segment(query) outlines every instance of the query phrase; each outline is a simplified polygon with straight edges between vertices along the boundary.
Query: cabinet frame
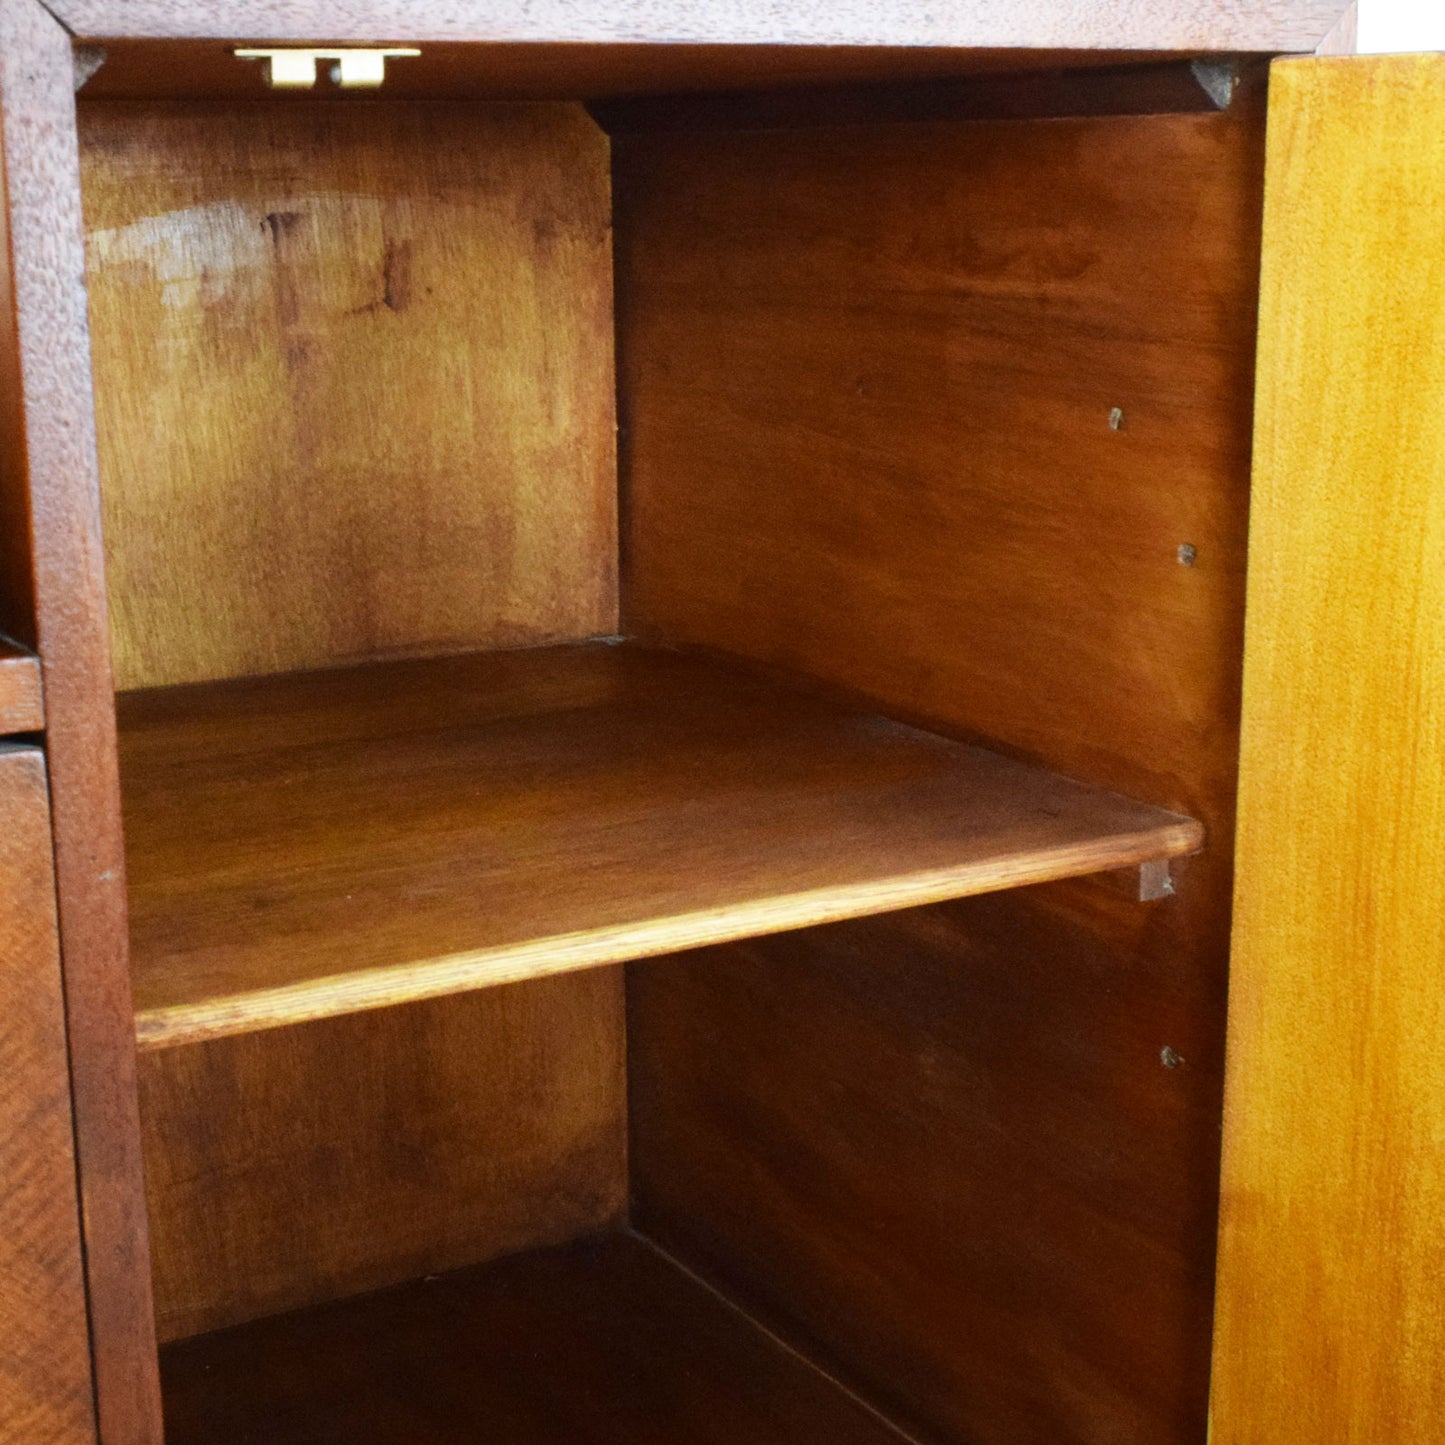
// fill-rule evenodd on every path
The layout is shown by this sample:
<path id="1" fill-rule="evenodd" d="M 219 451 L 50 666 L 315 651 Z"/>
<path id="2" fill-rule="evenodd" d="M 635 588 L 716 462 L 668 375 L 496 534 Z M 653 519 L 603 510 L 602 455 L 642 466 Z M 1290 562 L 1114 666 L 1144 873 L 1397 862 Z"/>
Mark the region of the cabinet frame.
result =
<path id="1" fill-rule="evenodd" d="M 126 955 L 126 911 L 88 343 L 74 101 L 74 41 L 246 39 L 372 41 L 389 35 L 426 42 L 765 44 L 780 40 L 765 7 L 742 8 L 711 0 L 664 24 L 649 6 L 404 5 L 375 0 L 349 7 L 341 23 L 321 0 L 298 7 L 259 0 L 205 7 L 183 0 L 3 0 L 0 4 L 0 121 L 3 125 L 4 208 L 12 264 L 0 356 L 10 381 L 0 419 L 0 511 L 30 543 L 23 567 L 6 556 L 8 589 L 0 594 L 0 628 L 36 649 L 41 660 L 62 952 L 99 1429 L 110 1445 L 160 1445 L 161 1431 L 135 1081 L 135 1043 Z M 1120 6 L 1108 17 L 1081 18 L 1079 6 L 1048 0 L 1010 9 L 971 0 L 939 19 L 923 4 L 809 6 L 786 39 L 797 45 L 950 45 L 971 48 L 1309 50 L 1339 45 L 1353 7 L 1331 0 L 1259 5 L 1221 3 L 1202 22 L 1190 5 Z"/>

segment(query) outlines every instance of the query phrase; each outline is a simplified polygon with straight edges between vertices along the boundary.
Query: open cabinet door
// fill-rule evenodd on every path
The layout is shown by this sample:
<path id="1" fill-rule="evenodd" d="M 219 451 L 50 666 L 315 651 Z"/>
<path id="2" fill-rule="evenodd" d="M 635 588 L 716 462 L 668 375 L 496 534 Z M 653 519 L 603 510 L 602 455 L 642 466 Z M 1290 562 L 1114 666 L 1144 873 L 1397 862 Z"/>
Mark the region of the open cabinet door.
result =
<path id="1" fill-rule="evenodd" d="M 95 1438 L 90 1364 L 59 961 L 51 835 L 44 760 L 39 748 L 0 741 L 0 1069 L 4 1072 L 0 1094 L 0 1440 L 35 1445 L 80 1445 Z"/>
<path id="2" fill-rule="evenodd" d="M 1281 61 L 1272 78 L 1263 279 L 1213 1408 L 1213 1445 L 1436 1440 L 1445 1411 L 1445 894 L 1445 176 L 1445 55 Z"/>

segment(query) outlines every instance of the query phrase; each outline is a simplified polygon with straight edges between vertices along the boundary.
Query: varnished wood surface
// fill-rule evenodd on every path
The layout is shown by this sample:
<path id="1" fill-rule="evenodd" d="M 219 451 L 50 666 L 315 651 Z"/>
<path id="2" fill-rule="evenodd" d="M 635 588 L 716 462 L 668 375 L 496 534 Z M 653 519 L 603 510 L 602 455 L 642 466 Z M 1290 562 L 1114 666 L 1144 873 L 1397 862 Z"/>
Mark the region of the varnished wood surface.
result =
<path id="1" fill-rule="evenodd" d="M 858 689 L 921 717 L 966 717 L 974 731 L 1037 755 L 1066 734 L 1071 766 L 1087 777 L 1118 770 L 1121 721 L 1160 781 L 1191 771 L 1201 748 L 1224 765 L 1234 737 L 1219 721 L 1236 707 L 1244 510 L 1237 504 L 1248 465 L 1254 253 L 1257 249 L 1258 130 L 1219 115 L 618 139 L 617 144 L 621 366 L 628 517 L 624 611 L 627 630 L 751 655 Z M 1179 546 L 1196 548 L 1195 566 L 1179 565 Z"/>
<path id="2" fill-rule="evenodd" d="M 0 735 L 41 731 L 44 725 L 44 708 L 38 659 L 33 654 L 0 635 Z"/>
<path id="3" fill-rule="evenodd" d="M 116 684 L 128 688 L 306 668 L 376 656 L 570 640 L 617 631 L 616 508 L 608 145 L 581 108 L 318 104 L 310 98 L 258 111 L 224 106 L 87 106 L 81 130 L 91 313 Z"/>
<path id="4" fill-rule="evenodd" d="M 944 48 L 872 46 L 637 44 L 462 44 L 425 44 L 420 55 L 388 65 L 384 94 L 389 99 L 460 97 L 498 101 L 551 100 L 800 86 L 850 82 L 918 81 L 939 76 L 978 76 L 1050 67 L 1146 66 L 1157 57 L 1150 51 L 963 50 Z M 215 40 L 108 41 L 105 63 L 82 90 L 82 108 L 93 99 L 233 96 L 266 106 L 278 98 L 264 86 L 256 63 L 236 59 L 232 47 Z"/>
<path id="5" fill-rule="evenodd" d="M 640 964 L 629 1028 L 636 1216 L 680 1254 L 943 1439 L 979 1445 L 1197 1445 L 1205 1433 L 1223 1058 L 1263 123 L 1247 93 L 1228 115 L 698 136 L 618 141 L 621 342 L 632 622 L 807 669 L 881 699 L 880 706 L 1203 819 L 1209 848 L 1178 870 L 1177 897 L 1141 906 L 1087 881 L 1016 891 L 722 951 L 711 965 Z"/>
<path id="6" fill-rule="evenodd" d="M 168 1445 L 312 1445 L 340 1440 L 360 1445 L 439 1445 L 484 1440 L 526 1445 L 903 1445 L 893 1429 L 637 1238 L 613 1235 L 254 1325 L 170 1347 L 164 1356 Z"/>
<path id="7" fill-rule="evenodd" d="M 1192 820 L 789 690 L 748 671 L 667 652 L 596 646 L 460 658 L 122 698 L 123 762 L 138 1035 L 147 1048 L 655 953 L 1192 852 L 1202 836 Z"/>
<path id="8" fill-rule="evenodd" d="M 1292 51 L 1311 50 L 1336 21 L 1347 0 L 1118 0 L 1081 6 L 1074 0 L 1023 0 L 1003 6 L 992 0 L 959 0 L 945 7 L 923 1 L 805 0 L 782 11 L 759 0 L 695 0 L 687 5 L 656 0 L 349 0 L 344 6 L 320 0 L 230 0 L 199 7 L 193 0 L 50 0 L 53 11 L 72 32 L 84 38 L 137 36 L 373 43 L 384 41 L 491 41 L 930 46 Z"/>
<path id="9" fill-rule="evenodd" d="M 140 1075 L 159 1333 L 169 1340 L 575 1238 L 618 1222 L 627 1200 L 622 978 L 618 970 L 595 971 L 143 1055 Z"/>
<path id="10" fill-rule="evenodd" d="M 86 1445 L 96 1438 L 58 941 L 50 819 L 44 759 L 38 749 L 0 743 L 0 1036 L 4 1080 L 0 1093 L 0 1439 L 26 1445 Z"/>
<path id="11" fill-rule="evenodd" d="M 1441 970 L 1445 899 L 1438 883 L 1445 846 L 1445 537 L 1445 412 L 1445 56 L 1293 62 L 1276 67 L 1272 87 L 1240 812 L 1213 1410 L 1214 1445 L 1315 1445 L 1435 1439 L 1445 1414 L 1445 998 Z"/>
<path id="12" fill-rule="evenodd" d="M 1031 908 L 1003 894 L 629 965 L 628 1023 L 635 1222 L 925 1439 L 1010 1445 L 1159 1440 L 1199 1445 L 1207 1351 L 1211 1254 L 1181 1239 L 1180 1217 L 1206 1232 L 1218 1117 L 1200 1105 L 1198 1073 L 1210 1066 L 1189 987 L 1150 984 L 1148 953 L 1168 946 L 1181 901 L 1142 905 L 1096 887 Z M 1187 1061 L 1171 1070 L 1160 1059 L 1168 1045 Z"/>
<path id="13" fill-rule="evenodd" d="M 135 1078 L 134 1018 L 126 956 L 126 900 L 88 340 L 70 37 L 35 0 L 0 3 L 0 105 L 10 265 L 0 342 L 8 352 L 0 367 L 12 384 L 2 389 L 5 486 L 24 489 L 28 509 L 37 640 L 45 677 L 46 730 L 66 1007 L 100 1432 L 108 1444 L 160 1445 L 161 1433 Z"/>

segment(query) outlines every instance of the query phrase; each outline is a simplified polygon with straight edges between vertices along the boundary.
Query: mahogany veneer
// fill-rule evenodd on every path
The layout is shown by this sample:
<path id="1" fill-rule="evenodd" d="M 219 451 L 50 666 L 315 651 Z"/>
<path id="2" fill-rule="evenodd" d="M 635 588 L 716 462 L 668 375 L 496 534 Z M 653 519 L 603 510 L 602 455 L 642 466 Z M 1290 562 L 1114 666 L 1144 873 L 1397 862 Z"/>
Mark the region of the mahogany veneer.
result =
<path id="1" fill-rule="evenodd" d="M 1126 867 L 1197 850 L 1203 830 L 1192 820 L 782 686 L 750 670 L 673 652 L 601 644 L 422 661 L 131 694 L 120 705 L 137 1030 L 143 1048 L 185 1042 L 1041 881 Z"/>
<path id="2" fill-rule="evenodd" d="M 46 734 L 1 783 L 0 942 L 28 1019 L 15 1117 L 49 1131 L 16 1160 L 12 1378 L 27 1445 L 381 1441 L 1051 1444 L 1195 1443 L 1205 1432 L 1263 165 L 1260 52 L 1313 48 L 1348 31 L 1347 0 L 803 4 L 465 0 L 0 0 L 0 281 L 0 630 L 0 730 Z M 417 42 L 378 96 L 270 94 L 235 42 Z M 1086 880 L 1192 853 L 1158 906 Z"/>

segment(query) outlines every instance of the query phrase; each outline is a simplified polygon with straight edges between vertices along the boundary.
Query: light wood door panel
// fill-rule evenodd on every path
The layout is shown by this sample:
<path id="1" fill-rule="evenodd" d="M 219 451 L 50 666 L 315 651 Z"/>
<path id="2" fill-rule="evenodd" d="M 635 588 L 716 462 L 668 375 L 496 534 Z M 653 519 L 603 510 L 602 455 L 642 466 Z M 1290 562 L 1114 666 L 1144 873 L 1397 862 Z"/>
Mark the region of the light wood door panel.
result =
<path id="1" fill-rule="evenodd" d="M 1445 55 L 1280 62 L 1272 81 L 1218 1297 L 1213 1396 L 1213 1445 L 1303 1445 L 1436 1440 L 1445 1412 L 1445 889 L 1445 423 Z"/>

